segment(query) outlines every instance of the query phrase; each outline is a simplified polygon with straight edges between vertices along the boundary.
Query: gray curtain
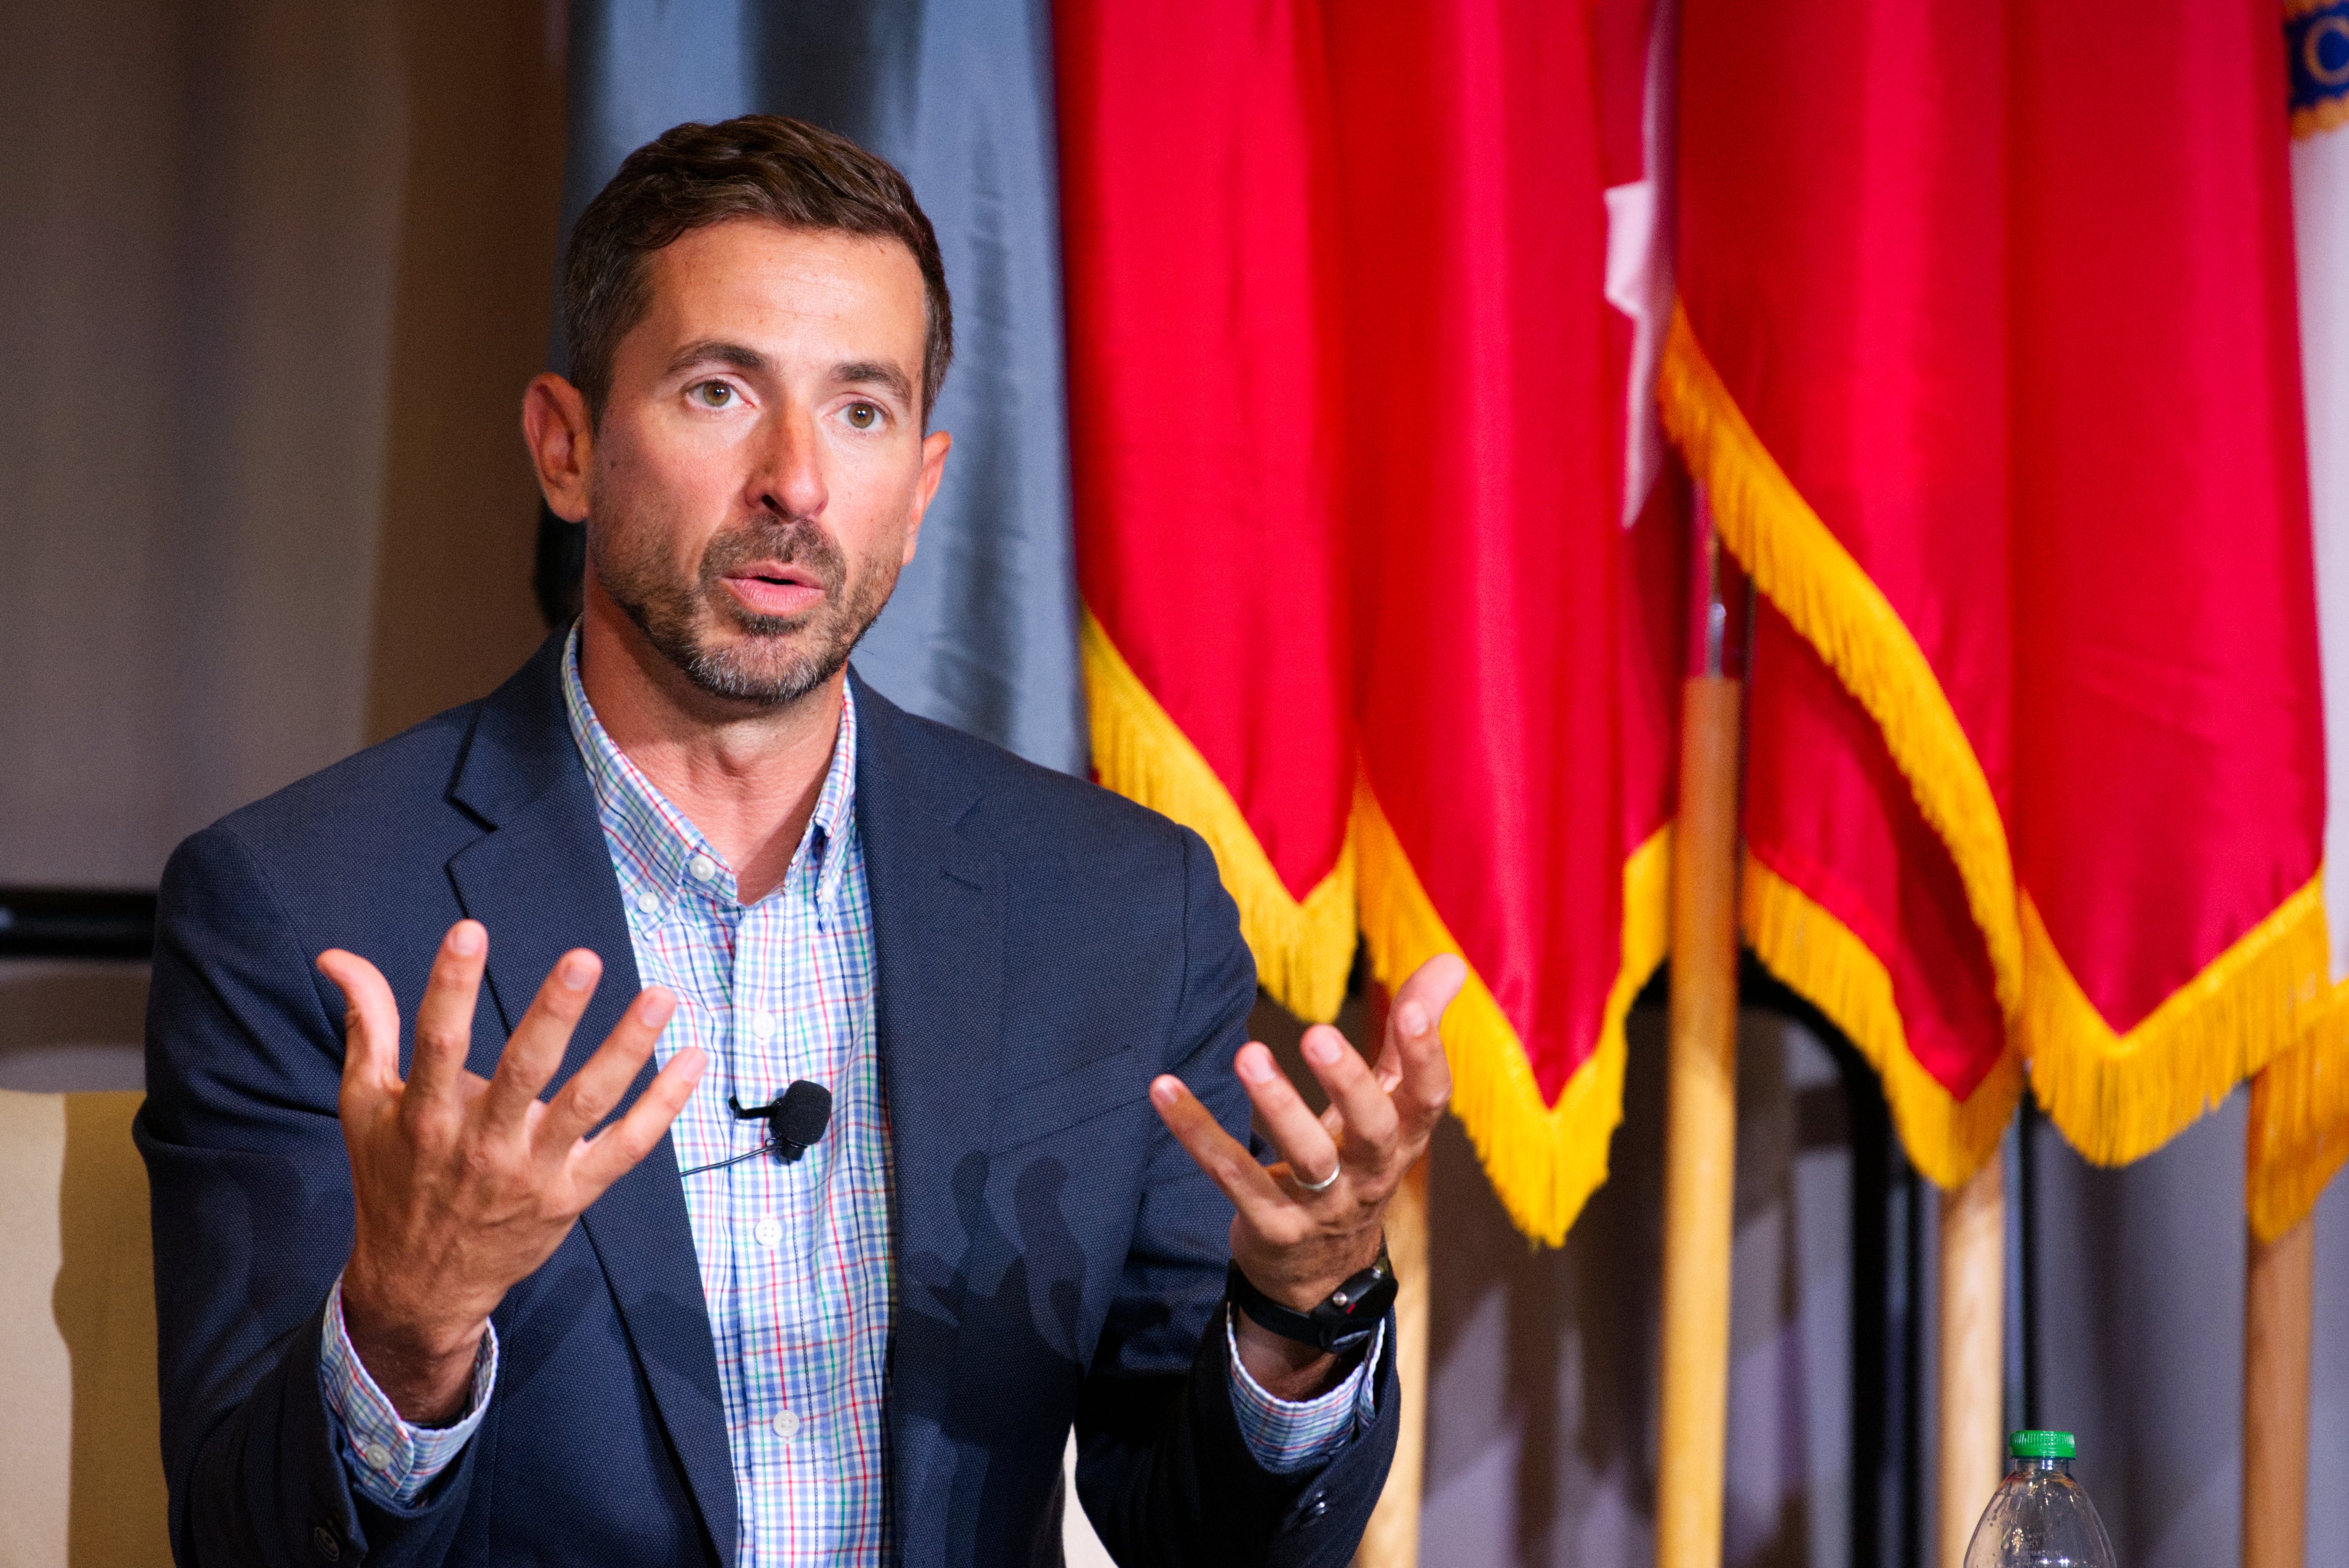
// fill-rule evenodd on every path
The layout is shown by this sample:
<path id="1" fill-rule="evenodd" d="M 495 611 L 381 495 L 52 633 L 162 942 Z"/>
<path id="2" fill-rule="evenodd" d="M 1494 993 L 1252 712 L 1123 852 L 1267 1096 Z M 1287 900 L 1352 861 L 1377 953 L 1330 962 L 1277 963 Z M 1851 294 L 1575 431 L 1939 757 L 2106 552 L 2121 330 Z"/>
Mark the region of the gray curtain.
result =
<path id="1" fill-rule="evenodd" d="M 662 5 L 654 0 L 577 0 L 571 14 L 571 141 L 565 176 L 564 231 L 628 151 L 674 124 L 754 111 L 787 113 L 842 131 L 904 170 L 937 232 L 955 306 L 957 355 L 934 420 L 956 438 L 945 480 L 924 526 L 920 551 L 857 655 L 858 669 L 892 699 L 1059 769 L 1081 772 L 1089 757 L 1076 655 L 1076 603 L 1071 551 L 1050 15 L 1045 0 L 898 0 L 892 4 Z"/>

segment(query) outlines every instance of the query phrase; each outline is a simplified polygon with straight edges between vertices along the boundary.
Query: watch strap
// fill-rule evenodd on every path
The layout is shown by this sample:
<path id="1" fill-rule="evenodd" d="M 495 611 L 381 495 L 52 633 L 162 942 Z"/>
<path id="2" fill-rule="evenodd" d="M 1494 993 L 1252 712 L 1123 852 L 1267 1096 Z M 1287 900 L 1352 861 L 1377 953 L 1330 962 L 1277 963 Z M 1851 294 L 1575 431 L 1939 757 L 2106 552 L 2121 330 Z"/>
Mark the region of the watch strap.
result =
<path id="1" fill-rule="evenodd" d="M 1376 1263 L 1348 1279 L 1309 1313 L 1301 1313 L 1270 1298 L 1254 1285 L 1235 1261 L 1227 1268 L 1227 1291 L 1230 1300 L 1247 1313 L 1249 1319 L 1268 1331 L 1330 1353 L 1348 1353 L 1368 1344 L 1393 1301 L 1398 1284 L 1383 1243 Z"/>

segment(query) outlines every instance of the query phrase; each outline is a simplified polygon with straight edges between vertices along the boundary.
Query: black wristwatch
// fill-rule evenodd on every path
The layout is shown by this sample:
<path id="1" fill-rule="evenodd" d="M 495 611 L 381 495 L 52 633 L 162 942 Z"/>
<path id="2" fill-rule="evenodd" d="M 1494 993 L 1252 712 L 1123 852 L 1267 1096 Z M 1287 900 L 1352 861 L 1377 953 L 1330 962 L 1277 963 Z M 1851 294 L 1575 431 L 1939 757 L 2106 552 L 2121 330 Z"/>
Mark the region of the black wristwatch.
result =
<path id="1" fill-rule="evenodd" d="M 1367 1345 L 1396 1297 L 1398 1284 L 1383 1242 L 1376 1263 L 1345 1281 L 1309 1314 L 1300 1313 L 1272 1300 L 1253 1285 L 1235 1262 L 1227 1270 L 1227 1296 L 1258 1326 L 1281 1336 L 1315 1346 L 1326 1353 L 1347 1354 Z"/>

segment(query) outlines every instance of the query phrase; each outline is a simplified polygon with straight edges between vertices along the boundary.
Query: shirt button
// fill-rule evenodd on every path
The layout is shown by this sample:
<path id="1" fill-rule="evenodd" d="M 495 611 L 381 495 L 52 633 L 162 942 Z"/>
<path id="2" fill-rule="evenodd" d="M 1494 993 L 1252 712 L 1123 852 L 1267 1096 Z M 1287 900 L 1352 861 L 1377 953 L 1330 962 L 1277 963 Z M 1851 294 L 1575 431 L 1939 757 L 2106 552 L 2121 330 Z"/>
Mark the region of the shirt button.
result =
<path id="1" fill-rule="evenodd" d="M 638 894 L 636 901 L 636 906 L 640 913 L 648 916 L 659 914 L 662 906 L 660 899 L 654 893 L 648 891 Z"/>
<path id="2" fill-rule="evenodd" d="M 782 1235 L 782 1228 L 779 1220 L 771 1216 L 760 1219 L 753 1228 L 753 1235 L 756 1242 L 761 1247 L 771 1248 L 777 1246 Z"/>
<path id="3" fill-rule="evenodd" d="M 689 872 L 696 881 L 708 882 L 716 876 L 718 868 L 715 861 L 707 855 L 697 855 L 690 863 Z"/>
<path id="4" fill-rule="evenodd" d="M 387 1471 L 390 1468 L 392 1456 L 387 1446 L 378 1442 L 368 1444 L 362 1452 L 363 1460 L 370 1469 L 379 1471 Z"/>
<path id="5" fill-rule="evenodd" d="M 776 1033 L 776 1024 L 772 1016 L 766 1011 L 757 1010 L 750 1015 L 751 1031 L 755 1037 L 762 1041 L 770 1039 Z"/>
<path id="6" fill-rule="evenodd" d="M 803 1423 L 802 1418 L 796 1412 L 786 1410 L 775 1416 L 771 1422 L 771 1429 L 779 1439 L 788 1441 L 798 1436 Z"/>

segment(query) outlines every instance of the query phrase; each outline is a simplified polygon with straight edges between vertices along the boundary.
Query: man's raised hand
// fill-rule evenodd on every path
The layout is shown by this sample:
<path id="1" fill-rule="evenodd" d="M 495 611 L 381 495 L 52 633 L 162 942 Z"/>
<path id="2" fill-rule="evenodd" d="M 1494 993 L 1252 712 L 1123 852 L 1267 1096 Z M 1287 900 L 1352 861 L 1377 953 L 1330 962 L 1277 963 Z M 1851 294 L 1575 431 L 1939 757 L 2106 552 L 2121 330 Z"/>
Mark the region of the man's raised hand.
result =
<path id="1" fill-rule="evenodd" d="M 322 954 L 317 964 L 347 996 L 347 1044 L 339 1107 L 352 1171 L 357 1217 L 353 1250 L 342 1279 L 345 1327 L 368 1372 L 407 1420 L 426 1425 L 460 1413 L 470 1389 L 472 1362 L 490 1315 L 505 1294 L 551 1256 L 582 1211 L 656 1146 L 698 1082 L 705 1058 L 696 1048 L 678 1052 L 624 1117 L 590 1137 L 635 1080 L 676 1005 L 666 990 L 643 991 L 601 1047 L 549 1102 L 537 1098 L 560 1064 L 600 975 L 600 960 L 584 948 L 561 958 L 508 1042 L 493 1076 L 485 1079 L 466 1069 L 474 1009 L 486 963 L 487 932 L 478 922 L 460 921 L 444 937 L 417 1015 L 415 1049 L 409 1078 L 398 1076 L 399 1016 L 389 985 L 370 962 L 340 949 Z"/>
<path id="2" fill-rule="evenodd" d="M 1153 1081 L 1151 1098 L 1172 1133 L 1236 1205 L 1230 1244 L 1234 1260 L 1257 1290 L 1297 1311 L 1309 1311 L 1379 1255 L 1384 1207 L 1405 1172 L 1418 1160 L 1450 1099 L 1451 1078 L 1439 1029 L 1441 1016 L 1464 984 L 1466 966 L 1454 955 L 1428 959 L 1396 992 L 1376 1067 L 1367 1064 L 1335 1028 L 1318 1025 L 1305 1031 L 1302 1054 L 1329 1097 L 1328 1109 L 1317 1118 L 1261 1043 L 1250 1042 L 1236 1056 L 1235 1068 L 1281 1161 L 1267 1168 L 1223 1129 L 1177 1077 L 1164 1075 Z M 1251 1374 L 1274 1394 L 1296 1398 L 1313 1392 L 1330 1369 L 1330 1357 L 1249 1325 L 1243 1312 L 1239 1346 Z"/>

